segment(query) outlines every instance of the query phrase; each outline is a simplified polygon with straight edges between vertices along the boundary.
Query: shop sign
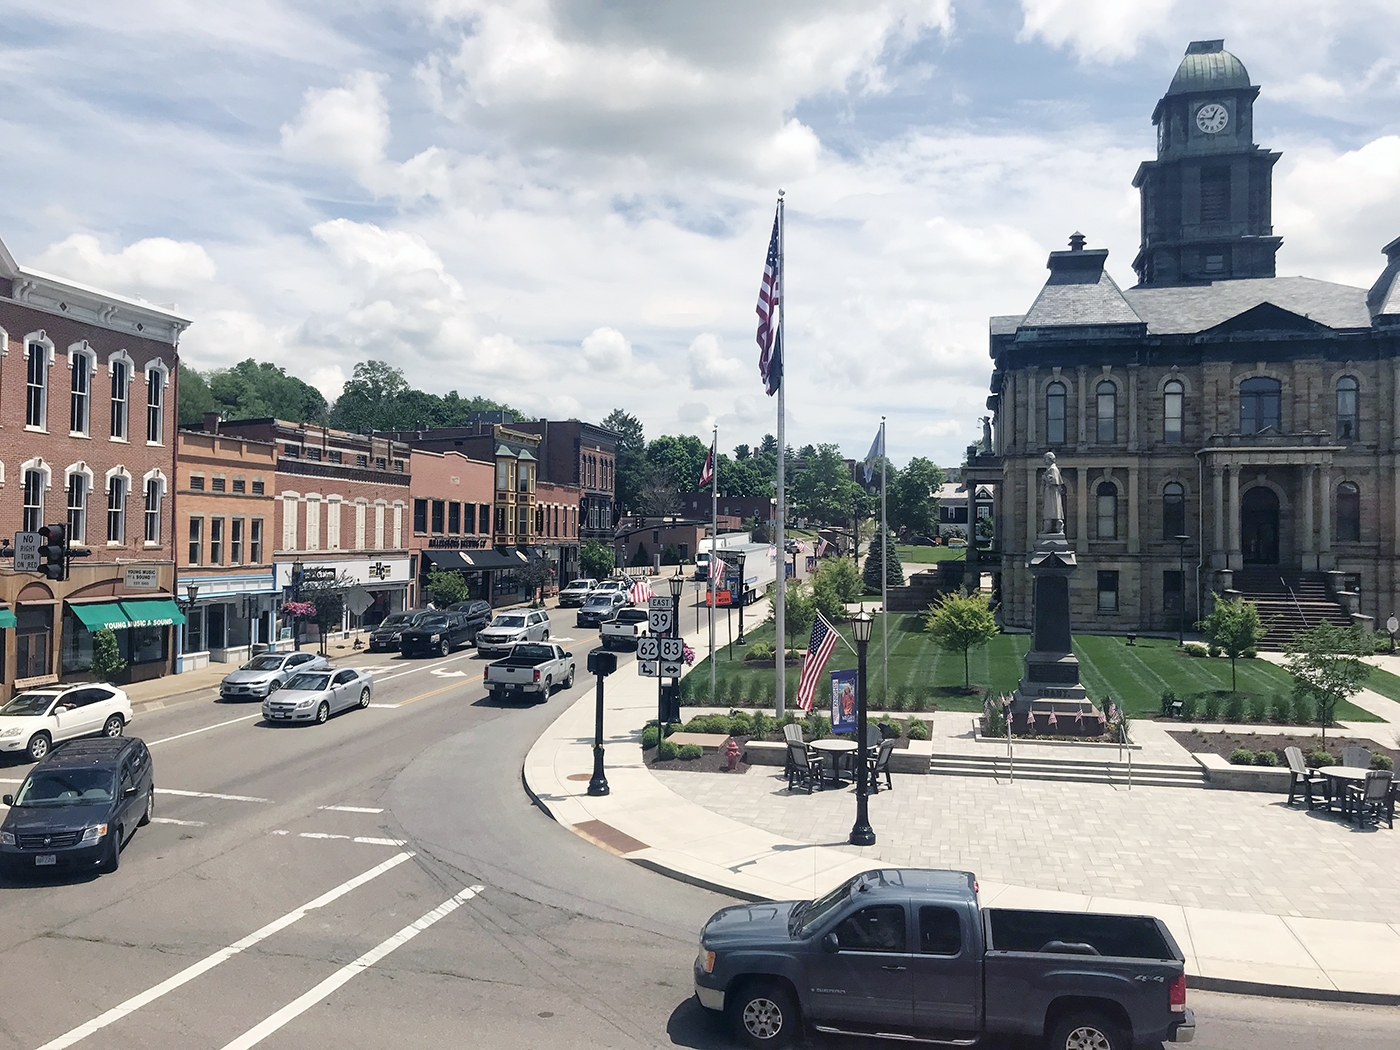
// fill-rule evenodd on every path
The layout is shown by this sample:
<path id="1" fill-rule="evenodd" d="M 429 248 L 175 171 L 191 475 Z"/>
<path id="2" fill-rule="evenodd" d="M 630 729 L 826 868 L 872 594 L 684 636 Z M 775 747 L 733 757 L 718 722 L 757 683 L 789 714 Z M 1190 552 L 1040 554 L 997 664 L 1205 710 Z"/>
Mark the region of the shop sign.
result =
<path id="1" fill-rule="evenodd" d="M 157 566 L 127 565 L 124 569 L 124 583 L 126 588 L 136 590 L 153 590 L 159 587 Z"/>

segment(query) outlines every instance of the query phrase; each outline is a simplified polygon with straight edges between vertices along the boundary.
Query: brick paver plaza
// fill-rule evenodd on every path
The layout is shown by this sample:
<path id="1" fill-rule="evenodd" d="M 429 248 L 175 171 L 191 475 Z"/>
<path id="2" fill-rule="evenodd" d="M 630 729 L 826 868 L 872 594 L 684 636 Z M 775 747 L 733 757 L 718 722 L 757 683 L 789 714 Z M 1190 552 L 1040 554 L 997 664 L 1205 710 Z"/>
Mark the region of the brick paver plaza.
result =
<path id="1" fill-rule="evenodd" d="M 1400 922 L 1400 833 L 1384 828 L 1358 831 L 1337 816 L 1286 807 L 1284 796 L 1248 792 L 1023 781 L 1003 784 L 989 778 L 895 775 L 895 789 L 870 798 L 871 820 L 879 839 L 872 852 L 892 864 L 973 870 L 983 879 L 1046 890 L 1106 896 L 1204 908 L 1367 922 Z M 667 771 L 655 774 L 664 786 L 691 801 L 733 819 L 794 840 L 832 846 L 844 844 L 854 818 L 855 800 L 852 789 L 789 793 L 780 769 L 756 765 L 743 775 Z"/>

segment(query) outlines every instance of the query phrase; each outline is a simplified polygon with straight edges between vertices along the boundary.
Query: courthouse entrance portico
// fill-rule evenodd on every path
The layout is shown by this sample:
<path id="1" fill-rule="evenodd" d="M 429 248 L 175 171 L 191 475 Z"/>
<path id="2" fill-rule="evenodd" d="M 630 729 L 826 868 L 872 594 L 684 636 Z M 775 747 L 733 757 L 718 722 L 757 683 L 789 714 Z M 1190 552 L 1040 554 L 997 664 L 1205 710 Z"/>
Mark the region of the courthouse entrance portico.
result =
<path id="1" fill-rule="evenodd" d="M 1246 491 L 1242 500 L 1240 526 L 1242 541 L 1242 556 L 1244 565 L 1276 565 L 1279 561 L 1279 500 L 1273 490 L 1262 484 Z"/>

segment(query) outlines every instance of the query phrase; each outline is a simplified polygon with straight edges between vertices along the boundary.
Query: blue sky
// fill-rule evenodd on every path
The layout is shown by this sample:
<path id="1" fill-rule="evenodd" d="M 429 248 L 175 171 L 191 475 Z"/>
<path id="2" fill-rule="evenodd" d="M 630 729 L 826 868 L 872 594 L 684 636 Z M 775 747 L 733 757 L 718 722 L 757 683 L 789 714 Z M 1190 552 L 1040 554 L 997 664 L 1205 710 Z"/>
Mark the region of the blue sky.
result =
<path id="1" fill-rule="evenodd" d="M 642 417 L 649 432 L 705 432 L 717 420 L 727 447 L 773 429 L 773 408 L 756 379 L 753 308 L 777 186 L 789 191 L 789 435 L 794 444 L 832 440 L 860 456 L 882 414 L 889 414 L 892 458 L 923 454 L 951 464 L 975 435 L 987 382 L 986 316 L 1025 310 L 1043 280 L 1045 255 L 1077 228 L 1111 251 L 1109 269 L 1128 285 L 1139 220 L 1130 176 L 1154 145 L 1149 117 L 1189 40 L 1223 36 L 1263 89 L 1256 111 L 1257 140 L 1283 152 L 1274 189 L 1280 271 L 1368 285 L 1380 270 L 1379 247 L 1400 233 L 1400 8 L 1392 2 L 1126 0 L 745 0 L 368 0 L 338 4 L 260 0 L 217 6 L 182 0 L 130 0 L 66 11 L 36 0 L 10 0 L 0 58 L 7 184 L 0 235 L 23 263 L 179 307 L 194 319 L 182 351 L 199 368 L 255 357 L 277 362 L 333 395 L 359 359 L 393 360 L 421 387 L 497 397 L 536 413 L 597 418 L 620 406 Z"/>

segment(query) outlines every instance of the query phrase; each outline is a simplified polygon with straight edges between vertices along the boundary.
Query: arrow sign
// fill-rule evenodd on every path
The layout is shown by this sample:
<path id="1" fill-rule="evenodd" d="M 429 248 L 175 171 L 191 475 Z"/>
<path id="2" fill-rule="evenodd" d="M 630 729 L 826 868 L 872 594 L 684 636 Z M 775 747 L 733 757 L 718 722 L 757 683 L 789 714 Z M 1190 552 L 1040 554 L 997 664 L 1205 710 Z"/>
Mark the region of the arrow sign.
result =
<path id="1" fill-rule="evenodd" d="M 659 666 L 660 668 L 659 677 L 679 678 L 682 673 L 682 664 L 679 662 L 668 662 L 662 661 Z"/>
<path id="2" fill-rule="evenodd" d="M 660 677 L 659 665 L 655 661 L 639 660 L 637 664 L 639 676 L 648 677 Z"/>

